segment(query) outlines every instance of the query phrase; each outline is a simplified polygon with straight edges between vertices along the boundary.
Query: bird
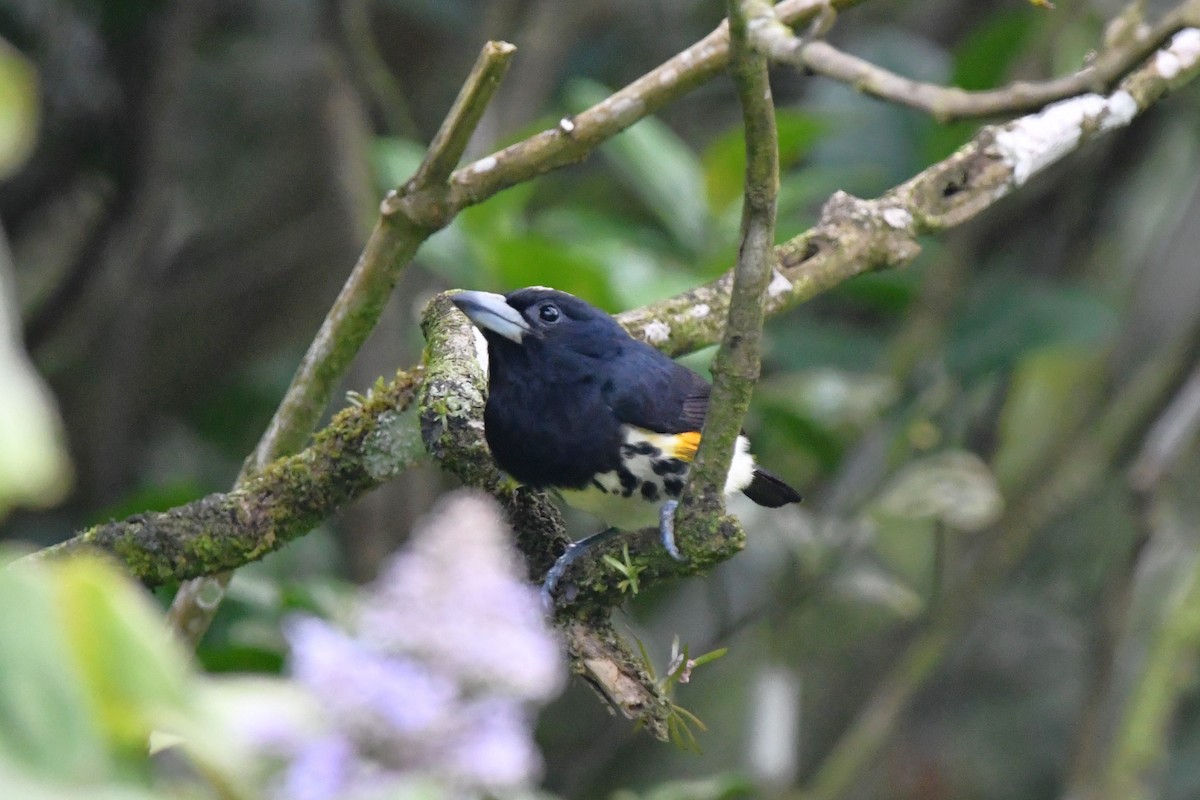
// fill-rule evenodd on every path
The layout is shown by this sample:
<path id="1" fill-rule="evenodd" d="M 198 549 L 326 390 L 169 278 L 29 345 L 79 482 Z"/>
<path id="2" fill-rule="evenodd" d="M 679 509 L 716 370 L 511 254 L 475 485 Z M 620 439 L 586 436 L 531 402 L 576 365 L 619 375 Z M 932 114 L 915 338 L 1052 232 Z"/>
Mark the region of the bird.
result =
<path id="1" fill-rule="evenodd" d="M 608 526 L 604 531 L 571 544 L 550 570 L 542 587 L 542 601 L 551 610 L 556 583 L 575 559 L 616 532 L 657 526 L 668 554 L 680 561 L 671 521 L 698 446 L 712 388 L 702 376 L 626 332 L 612 316 L 572 294 L 544 287 L 528 287 L 505 294 L 463 290 L 450 295 L 451 302 L 473 323 L 486 341 L 488 393 L 484 411 L 484 436 L 497 466 L 519 483 L 535 488 L 554 491 L 569 505 L 597 516 Z M 724 489 L 727 496 L 740 492 L 761 506 L 776 508 L 802 500 L 798 491 L 754 462 L 745 433 L 738 437 Z"/>

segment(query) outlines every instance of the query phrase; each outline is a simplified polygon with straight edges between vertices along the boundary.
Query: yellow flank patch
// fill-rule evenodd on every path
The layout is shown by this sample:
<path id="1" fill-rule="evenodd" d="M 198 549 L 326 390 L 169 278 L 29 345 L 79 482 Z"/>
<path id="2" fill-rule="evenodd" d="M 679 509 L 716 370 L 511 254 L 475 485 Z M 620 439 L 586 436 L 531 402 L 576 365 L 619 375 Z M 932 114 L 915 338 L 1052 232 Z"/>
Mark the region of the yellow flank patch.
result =
<path id="1" fill-rule="evenodd" d="M 673 437 L 673 449 L 671 454 L 673 458 L 689 462 L 693 460 L 698 449 L 701 438 L 701 433 L 697 431 L 678 434 Z"/>

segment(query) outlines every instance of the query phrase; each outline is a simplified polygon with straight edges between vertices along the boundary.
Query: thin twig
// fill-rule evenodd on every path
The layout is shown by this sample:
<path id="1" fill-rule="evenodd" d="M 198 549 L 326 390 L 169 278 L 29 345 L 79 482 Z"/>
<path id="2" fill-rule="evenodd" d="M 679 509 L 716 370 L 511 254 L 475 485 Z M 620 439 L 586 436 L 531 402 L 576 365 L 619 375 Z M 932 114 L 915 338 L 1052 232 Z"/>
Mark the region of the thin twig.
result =
<path id="1" fill-rule="evenodd" d="M 712 368 L 713 386 L 700 447 L 680 503 L 678 541 L 685 558 L 692 554 L 694 538 L 709 538 L 712 516 L 724 512 L 724 487 L 736 440 L 739 435 L 760 370 L 760 346 L 764 316 L 764 298 L 774 270 L 774 236 L 779 177 L 778 140 L 766 57 L 753 47 L 748 28 L 750 17 L 771 11 L 765 0 L 729 0 L 730 70 L 743 111 L 745 134 L 746 167 L 740 241 L 724 334 Z"/>
<path id="2" fill-rule="evenodd" d="M 1091 91 L 1104 91 L 1180 30 L 1200 25 L 1200 2 L 1189 0 L 1170 11 L 1155 25 L 1105 49 L 1086 67 L 1070 75 L 1038 82 L 1018 81 L 997 89 L 971 91 L 914 80 L 894 73 L 836 48 L 826 42 L 779 34 L 786 26 L 764 26 L 758 40 L 766 46 L 774 60 L 805 68 L 823 76 L 836 80 L 874 97 L 923 110 L 941 122 L 1029 111 L 1064 98 Z"/>
<path id="3" fill-rule="evenodd" d="M 409 220 L 379 220 L 363 252 L 304 357 L 268 427 L 235 483 L 235 490 L 251 476 L 278 457 L 299 451 L 328 403 L 333 389 L 376 324 L 398 276 L 422 242 L 440 226 L 422 226 Z M 507 43 L 487 42 L 450 111 L 434 139 L 415 177 L 403 188 L 413 193 L 445 193 L 446 180 L 459 159 L 508 65 L 516 48 Z M 181 585 L 167 614 L 169 623 L 193 648 L 205 634 L 220 604 L 232 575 L 219 573 Z"/>
<path id="4" fill-rule="evenodd" d="M 472 70 L 429 147 L 422 162 L 410 182 L 414 188 L 433 186 L 445 183 L 460 160 L 480 120 L 509 66 L 516 47 L 509 43 L 492 41 L 486 43 Z"/>

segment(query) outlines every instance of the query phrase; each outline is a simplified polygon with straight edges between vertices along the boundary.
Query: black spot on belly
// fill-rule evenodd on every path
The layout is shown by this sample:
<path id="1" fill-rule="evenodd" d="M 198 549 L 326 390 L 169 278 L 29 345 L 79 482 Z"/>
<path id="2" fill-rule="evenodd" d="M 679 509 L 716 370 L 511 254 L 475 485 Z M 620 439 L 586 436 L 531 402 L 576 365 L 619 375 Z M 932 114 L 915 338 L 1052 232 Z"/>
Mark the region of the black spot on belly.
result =
<path id="1" fill-rule="evenodd" d="M 622 489 L 622 495 L 629 498 L 640 482 L 638 478 L 622 466 L 618 470 L 618 476 Z"/>
<path id="2" fill-rule="evenodd" d="M 625 444 L 621 446 L 622 457 L 626 459 L 630 459 L 640 455 L 644 455 L 653 457 L 661 454 L 658 449 L 648 442 L 640 442 L 632 444 Z"/>
<path id="3" fill-rule="evenodd" d="M 652 460 L 651 467 L 654 473 L 661 476 L 666 475 L 681 475 L 687 472 L 688 466 L 688 462 L 676 459 Z"/>
<path id="4" fill-rule="evenodd" d="M 664 478 L 664 488 L 666 493 L 669 497 L 676 498 L 680 496 L 683 486 L 683 478 L 674 476 L 668 476 Z"/>
<path id="5" fill-rule="evenodd" d="M 659 493 L 659 488 L 657 484 L 651 481 L 646 481 L 642 483 L 641 489 L 641 493 L 644 498 L 649 501 L 654 501 L 658 499 Z"/>
<path id="6" fill-rule="evenodd" d="M 607 488 L 597 479 L 593 478 L 591 482 L 592 486 L 597 489 L 602 493 L 607 493 Z"/>

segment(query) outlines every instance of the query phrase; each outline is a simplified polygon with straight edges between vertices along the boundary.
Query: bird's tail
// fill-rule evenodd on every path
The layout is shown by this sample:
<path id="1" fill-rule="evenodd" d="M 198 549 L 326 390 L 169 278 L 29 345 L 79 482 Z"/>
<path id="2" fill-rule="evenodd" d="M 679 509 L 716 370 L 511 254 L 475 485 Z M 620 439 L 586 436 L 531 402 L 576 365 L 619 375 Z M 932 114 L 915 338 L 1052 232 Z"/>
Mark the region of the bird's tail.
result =
<path id="1" fill-rule="evenodd" d="M 764 507 L 775 508 L 791 503 L 799 502 L 801 498 L 800 494 L 781 479 L 760 468 L 756 467 L 750 484 L 743 489 L 743 493 L 754 502 Z"/>

